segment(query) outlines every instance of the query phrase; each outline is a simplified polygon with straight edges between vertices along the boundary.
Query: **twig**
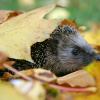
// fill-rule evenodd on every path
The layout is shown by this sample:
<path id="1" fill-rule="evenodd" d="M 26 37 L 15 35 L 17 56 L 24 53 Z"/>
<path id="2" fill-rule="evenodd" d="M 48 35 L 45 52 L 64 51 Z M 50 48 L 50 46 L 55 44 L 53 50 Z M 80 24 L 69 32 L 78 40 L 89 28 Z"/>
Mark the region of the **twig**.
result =
<path id="1" fill-rule="evenodd" d="M 4 63 L 3 66 L 16 74 L 29 81 L 31 81 L 33 80 L 29 77 L 23 74 L 19 71 L 18 71 L 12 67 L 7 64 Z"/>
<path id="2" fill-rule="evenodd" d="M 96 92 L 96 87 L 92 87 L 82 88 L 74 88 L 61 86 L 54 84 L 49 84 L 50 87 L 58 89 L 64 92 Z"/>

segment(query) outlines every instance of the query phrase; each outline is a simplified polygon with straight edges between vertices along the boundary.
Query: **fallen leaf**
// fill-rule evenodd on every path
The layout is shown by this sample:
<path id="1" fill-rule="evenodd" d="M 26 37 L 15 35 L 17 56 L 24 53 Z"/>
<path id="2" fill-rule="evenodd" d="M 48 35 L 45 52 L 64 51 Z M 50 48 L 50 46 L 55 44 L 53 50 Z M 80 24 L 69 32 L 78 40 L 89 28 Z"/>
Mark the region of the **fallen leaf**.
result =
<path id="1" fill-rule="evenodd" d="M 34 69 L 34 74 L 33 74 L 35 78 L 36 78 L 43 81 L 48 82 L 54 82 L 56 79 L 57 78 L 51 71 L 43 69 Z"/>
<path id="2" fill-rule="evenodd" d="M 37 42 L 43 41 L 44 40 L 49 37 L 52 32 L 57 26 L 59 22 L 58 20 L 50 20 L 44 19 L 44 16 L 48 13 L 55 8 L 55 5 L 51 5 L 41 8 L 39 8 L 35 10 L 25 13 L 10 19 L 4 23 L 0 25 L 0 51 L 1 51 L 7 54 L 9 57 L 19 59 L 24 59 L 29 61 L 33 61 L 32 60 L 30 56 L 30 49 L 31 45 Z"/>
<path id="3" fill-rule="evenodd" d="M 78 87 L 76 86 L 81 87 L 94 86 L 96 85 L 96 83 L 93 77 L 88 73 L 84 70 L 80 70 L 75 72 L 74 72 L 70 74 L 66 75 L 62 77 L 60 77 L 57 79 L 57 83 L 60 84 L 67 84 L 71 86 L 72 87 Z"/>

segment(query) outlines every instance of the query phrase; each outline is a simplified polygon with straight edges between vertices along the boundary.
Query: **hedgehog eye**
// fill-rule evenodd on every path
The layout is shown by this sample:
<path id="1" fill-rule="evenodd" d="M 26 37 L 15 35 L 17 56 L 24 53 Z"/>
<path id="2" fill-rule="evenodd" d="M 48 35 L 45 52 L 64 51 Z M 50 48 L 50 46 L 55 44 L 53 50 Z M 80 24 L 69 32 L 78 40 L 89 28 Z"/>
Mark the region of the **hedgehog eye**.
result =
<path id="1" fill-rule="evenodd" d="M 72 54 L 76 56 L 80 54 L 80 49 L 79 48 L 75 48 L 72 50 Z"/>

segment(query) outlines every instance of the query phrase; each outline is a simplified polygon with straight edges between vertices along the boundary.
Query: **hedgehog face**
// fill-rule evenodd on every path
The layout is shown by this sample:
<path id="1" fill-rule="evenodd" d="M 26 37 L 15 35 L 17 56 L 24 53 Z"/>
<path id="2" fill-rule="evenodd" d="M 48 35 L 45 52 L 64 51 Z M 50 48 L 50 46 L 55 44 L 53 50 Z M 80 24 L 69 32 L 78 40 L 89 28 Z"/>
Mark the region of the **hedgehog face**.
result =
<path id="1" fill-rule="evenodd" d="M 68 73 L 75 71 L 82 68 L 83 67 L 87 65 L 92 62 L 92 61 L 94 58 L 94 53 L 92 53 L 86 52 L 86 51 L 75 44 L 71 42 L 67 43 L 69 42 L 65 43 L 65 41 L 63 45 L 63 43 L 59 45 L 58 50 L 58 58 L 61 64 L 62 70 L 64 70 Z"/>
<path id="2" fill-rule="evenodd" d="M 57 52 L 58 51 L 57 55 L 58 53 L 57 57 L 59 60 L 59 61 L 61 68 L 59 66 L 60 70 L 59 71 L 66 73 L 66 72 L 69 73 L 77 70 L 82 68 L 82 67 L 87 65 L 92 62 L 92 61 L 94 58 L 95 53 L 93 49 L 82 37 L 79 33 L 74 27 L 70 26 L 62 25 L 64 26 L 60 26 L 55 30 L 54 30 L 53 34 L 50 36 L 54 39 L 59 41 Z"/>

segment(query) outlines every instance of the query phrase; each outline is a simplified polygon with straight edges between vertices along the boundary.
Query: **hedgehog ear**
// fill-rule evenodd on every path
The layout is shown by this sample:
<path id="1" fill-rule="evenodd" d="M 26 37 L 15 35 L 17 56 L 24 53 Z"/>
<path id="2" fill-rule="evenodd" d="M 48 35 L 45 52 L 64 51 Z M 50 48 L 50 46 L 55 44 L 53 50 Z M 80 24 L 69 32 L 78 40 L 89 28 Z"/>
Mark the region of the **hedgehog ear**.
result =
<path id="1" fill-rule="evenodd" d="M 62 35 L 59 33 L 53 34 L 53 32 L 50 36 L 52 39 L 57 40 L 61 40 L 62 39 Z"/>
<path id="2" fill-rule="evenodd" d="M 59 25 L 52 33 L 50 36 L 52 38 L 56 40 L 61 40 L 63 31 L 62 32 L 62 27 Z"/>

